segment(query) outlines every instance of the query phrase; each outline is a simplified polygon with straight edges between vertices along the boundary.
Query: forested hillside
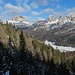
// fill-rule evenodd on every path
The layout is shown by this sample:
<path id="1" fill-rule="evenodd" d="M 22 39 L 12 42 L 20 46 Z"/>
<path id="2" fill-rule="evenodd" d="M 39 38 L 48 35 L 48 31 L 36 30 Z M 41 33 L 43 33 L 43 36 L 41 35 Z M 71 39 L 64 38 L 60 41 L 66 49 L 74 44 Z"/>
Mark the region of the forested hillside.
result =
<path id="1" fill-rule="evenodd" d="M 12 28 L 11 24 L 5 24 L 5 25 L 1 23 L 0 24 L 0 75 L 4 75 L 5 73 L 9 71 L 9 74 L 12 75 L 75 75 L 75 52 L 62 52 L 62 54 L 59 50 L 55 50 L 50 46 L 46 46 L 44 43 L 40 42 L 37 40 L 33 38 L 32 38 L 22 31 L 21 30 Z"/>

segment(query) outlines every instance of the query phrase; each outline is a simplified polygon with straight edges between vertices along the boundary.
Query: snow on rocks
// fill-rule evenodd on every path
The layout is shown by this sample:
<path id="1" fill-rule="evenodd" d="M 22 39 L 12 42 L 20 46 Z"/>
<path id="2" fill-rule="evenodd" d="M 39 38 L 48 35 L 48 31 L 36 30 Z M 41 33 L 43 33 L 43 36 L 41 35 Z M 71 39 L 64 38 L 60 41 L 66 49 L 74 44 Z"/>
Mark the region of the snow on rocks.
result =
<path id="1" fill-rule="evenodd" d="M 53 42 L 49 42 L 47 39 L 45 42 L 45 45 L 51 45 L 54 49 L 58 49 L 62 52 L 73 51 L 75 51 L 75 48 L 73 47 L 61 46 L 54 45 L 56 44 Z"/>

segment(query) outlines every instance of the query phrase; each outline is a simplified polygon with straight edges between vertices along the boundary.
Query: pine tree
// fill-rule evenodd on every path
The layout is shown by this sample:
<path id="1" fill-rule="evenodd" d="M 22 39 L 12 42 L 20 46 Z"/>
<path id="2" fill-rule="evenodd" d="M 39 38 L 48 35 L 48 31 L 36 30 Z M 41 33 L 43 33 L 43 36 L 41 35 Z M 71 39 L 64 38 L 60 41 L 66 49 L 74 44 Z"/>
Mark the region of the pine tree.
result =
<path id="1" fill-rule="evenodd" d="M 24 52 L 25 48 L 25 39 L 23 33 L 23 31 L 21 31 L 20 38 L 20 50 L 23 50 Z"/>
<path id="2" fill-rule="evenodd" d="M 26 55 L 25 52 L 26 52 L 25 49 L 25 39 L 23 33 L 23 31 L 21 31 L 20 38 L 20 48 L 19 46 L 20 50 L 20 60 L 23 61 L 24 61 Z"/>

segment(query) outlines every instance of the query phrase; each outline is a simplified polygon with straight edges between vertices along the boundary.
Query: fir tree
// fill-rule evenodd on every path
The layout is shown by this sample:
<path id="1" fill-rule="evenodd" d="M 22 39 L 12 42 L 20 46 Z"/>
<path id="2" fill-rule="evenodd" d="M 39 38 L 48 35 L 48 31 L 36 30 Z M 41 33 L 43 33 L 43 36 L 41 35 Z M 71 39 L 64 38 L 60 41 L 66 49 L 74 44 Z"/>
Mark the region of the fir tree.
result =
<path id="1" fill-rule="evenodd" d="M 25 39 L 23 33 L 23 31 L 21 31 L 20 38 L 20 48 L 19 46 L 20 50 L 20 60 L 23 61 L 24 61 L 26 55 L 25 52 L 26 52 L 25 49 Z"/>

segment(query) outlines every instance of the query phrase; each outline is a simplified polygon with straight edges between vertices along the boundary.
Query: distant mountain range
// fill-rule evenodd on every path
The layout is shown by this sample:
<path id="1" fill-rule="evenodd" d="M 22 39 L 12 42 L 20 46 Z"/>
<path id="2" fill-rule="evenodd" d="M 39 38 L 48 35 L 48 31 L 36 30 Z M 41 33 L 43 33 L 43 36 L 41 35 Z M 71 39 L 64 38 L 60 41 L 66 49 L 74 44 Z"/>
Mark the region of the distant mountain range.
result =
<path id="1" fill-rule="evenodd" d="M 62 17 L 56 18 L 52 16 L 51 16 L 47 19 L 46 20 L 42 20 L 38 21 L 33 24 L 33 28 L 25 30 L 25 32 L 34 37 L 42 41 L 45 41 L 47 38 L 47 40 L 55 42 L 57 45 L 70 46 L 75 47 L 75 14 L 72 14 L 65 17 Z"/>
<path id="2" fill-rule="evenodd" d="M 55 16 L 50 16 L 50 17 L 44 20 L 39 20 L 35 21 L 32 25 L 36 27 L 38 26 L 38 28 L 43 28 L 49 30 L 49 29 L 53 29 L 58 27 L 62 27 L 65 23 L 67 25 L 71 24 L 75 24 L 75 14 L 71 14 L 67 16 L 64 16 L 66 17 L 60 16 L 59 18 L 53 17 Z"/>
<path id="3" fill-rule="evenodd" d="M 23 16 L 15 15 L 11 20 L 7 20 L 9 24 L 10 23 L 15 24 L 15 26 L 20 23 L 22 25 L 26 25 L 22 28 L 25 28 L 25 26 L 31 28 L 29 27 L 34 28 L 35 27 L 34 31 L 35 30 L 40 29 L 44 29 L 48 30 L 53 29 L 58 27 L 62 27 L 65 23 L 66 25 L 71 24 L 75 24 L 75 14 L 70 14 L 70 15 L 63 17 L 65 16 L 60 16 L 59 18 L 53 17 L 55 16 L 50 16 L 46 19 L 36 19 L 36 20 L 32 22 L 28 22 Z"/>
<path id="4" fill-rule="evenodd" d="M 54 42 L 58 45 L 69 46 L 75 47 L 75 14 L 71 14 L 66 16 L 65 17 L 61 16 L 58 18 L 57 18 L 53 16 L 48 16 L 50 17 L 44 20 L 45 19 L 38 19 L 33 22 L 31 22 L 31 23 L 25 20 L 23 16 L 20 16 L 16 15 L 13 19 L 8 21 L 9 23 L 13 22 L 11 23 L 16 27 L 17 26 L 19 28 L 23 28 L 25 31 L 27 33 L 33 37 L 34 37 L 42 41 L 45 41 L 46 39 L 50 41 Z"/>
<path id="5" fill-rule="evenodd" d="M 54 46 L 53 42 L 52 45 L 47 45 L 50 44 L 51 44 L 51 42 L 48 42 L 46 39 L 45 43 L 37 40 L 36 39 L 31 37 L 23 31 L 18 29 L 14 29 L 11 25 L 12 24 L 2 24 L 0 21 L 0 33 L 1 31 L 0 36 L 0 75 L 75 75 L 75 50 L 70 50 L 74 48 L 69 47 L 69 48 L 66 52 L 62 52 L 64 51 L 62 48 L 61 52 L 62 51 L 61 53 L 60 51 L 56 46 L 56 49 L 54 49 L 55 45 Z M 41 38 L 44 39 L 48 33 L 49 36 L 49 31 L 51 35 L 53 38 L 53 33 L 57 30 L 50 31 L 42 30 L 38 31 L 40 30 L 36 31 L 34 31 L 39 38 L 44 34 L 45 35 Z M 66 47 L 62 47 L 65 48 L 66 51 L 67 47 Z M 34 30 L 32 29 L 30 30 L 33 30 L 29 32 L 31 32 Z M 60 48 L 63 46 L 59 46 Z M 57 37 L 56 35 L 58 34 L 54 35 Z M 59 40 L 61 38 L 60 36 Z M 54 47 L 52 47 L 53 44 Z M 51 33 L 52 31 L 52 35 Z"/>

